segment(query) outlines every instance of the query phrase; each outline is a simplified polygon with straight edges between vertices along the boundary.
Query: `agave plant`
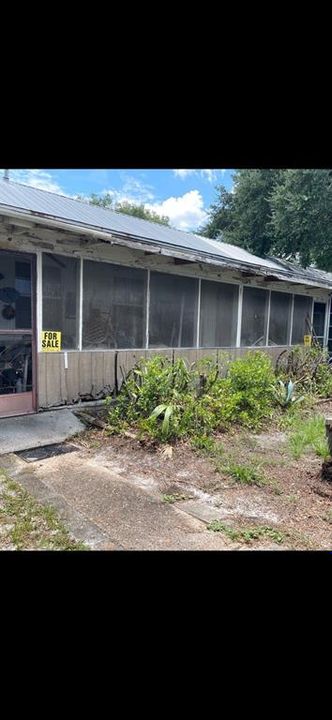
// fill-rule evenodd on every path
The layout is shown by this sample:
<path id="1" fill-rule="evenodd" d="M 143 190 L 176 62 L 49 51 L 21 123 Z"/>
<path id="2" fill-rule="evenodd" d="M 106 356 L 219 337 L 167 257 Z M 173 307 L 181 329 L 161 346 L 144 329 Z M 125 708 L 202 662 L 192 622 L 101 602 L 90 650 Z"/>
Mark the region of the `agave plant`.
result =
<path id="1" fill-rule="evenodd" d="M 278 380 L 279 387 L 274 388 L 274 392 L 276 400 L 280 406 L 285 408 L 302 401 L 304 398 L 304 396 L 295 397 L 294 391 L 296 383 L 291 380 L 290 379 L 288 383 L 284 383 L 282 380 Z"/>

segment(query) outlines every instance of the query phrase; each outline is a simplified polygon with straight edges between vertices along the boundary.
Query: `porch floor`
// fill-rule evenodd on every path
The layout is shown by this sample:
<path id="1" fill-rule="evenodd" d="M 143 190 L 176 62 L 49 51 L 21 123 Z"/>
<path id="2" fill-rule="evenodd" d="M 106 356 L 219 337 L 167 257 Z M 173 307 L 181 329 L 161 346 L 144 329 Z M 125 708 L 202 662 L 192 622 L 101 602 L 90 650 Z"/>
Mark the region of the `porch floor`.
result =
<path id="1" fill-rule="evenodd" d="M 0 456 L 9 453 L 62 442 L 68 438 L 85 430 L 85 425 L 75 416 L 71 410 L 65 408 L 60 410 L 44 412 L 39 414 L 18 416 L 16 417 L 0 418 Z"/>

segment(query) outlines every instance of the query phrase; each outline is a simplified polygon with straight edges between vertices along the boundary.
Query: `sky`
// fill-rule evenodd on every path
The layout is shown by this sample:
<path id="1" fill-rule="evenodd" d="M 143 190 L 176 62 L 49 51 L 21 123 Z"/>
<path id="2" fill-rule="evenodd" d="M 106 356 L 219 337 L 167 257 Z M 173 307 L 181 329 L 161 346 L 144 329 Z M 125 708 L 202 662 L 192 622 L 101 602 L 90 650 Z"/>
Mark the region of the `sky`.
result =
<path id="1" fill-rule="evenodd" d="M 168 216 L 173 227 L 186 231 L 195 231 L 206 220 L 208 207 L 216 198 L 215 186 L 222 183 L 230 191 L 233 185 L 232 176 L 233 170 L 227 169 L 80 169 L 16 169 L 8 171 L 10 179 L 42 189 L 74 197 L 81 195 L 87 197 L 93 193 L 100 195 L 108 193 L 117 201 L 127 201 L 138 204 L 142 203 L 159 214 Z"/>

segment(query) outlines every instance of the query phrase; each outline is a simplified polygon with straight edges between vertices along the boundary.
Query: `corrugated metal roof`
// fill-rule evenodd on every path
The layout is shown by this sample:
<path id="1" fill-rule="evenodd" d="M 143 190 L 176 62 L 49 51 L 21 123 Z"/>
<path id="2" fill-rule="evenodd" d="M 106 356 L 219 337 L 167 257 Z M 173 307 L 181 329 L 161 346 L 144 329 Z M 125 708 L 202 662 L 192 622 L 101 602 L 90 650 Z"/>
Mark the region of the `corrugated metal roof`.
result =
<path id="1" fill-rule="evenodd" d="M 4 214 L 9 210 L 32 214 L 37 222 L 38 216 L 75 225 L 80 229 L 89 228 L 98 232 L 126 234 L 134 239 L 139 239 L 170 248 L 171 247 L 192 252 L 204 256 L 221 261 L 258 268 L 270 270 L 272 274 L 278 274 L 293 282 L 299 281 L 304 284 L 307 279 L 310 284 L 315 284 L 332 287 L 332 275 L 311 268 L 305 269 L 275 258 L 260 258 L 239 247 L 202 237 L 193 233 L 189 233 L 119 213 L 64 196 L 9 181 L 1 180 L 0 185 L 0 209 Z"/>

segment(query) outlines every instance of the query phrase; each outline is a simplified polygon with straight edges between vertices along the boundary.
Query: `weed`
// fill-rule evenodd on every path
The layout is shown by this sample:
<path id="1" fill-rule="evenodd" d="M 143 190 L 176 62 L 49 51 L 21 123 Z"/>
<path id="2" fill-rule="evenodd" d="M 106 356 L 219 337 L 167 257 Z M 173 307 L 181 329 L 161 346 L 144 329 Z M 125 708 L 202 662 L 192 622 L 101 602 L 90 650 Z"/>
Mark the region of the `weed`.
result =
<path id="1" fill-rule="evenodd" d="M 206 435 L 199 435 L 191 438 L 191 444 L 193 448 L 204 453 L 213 454 L 216 444 L 213 438 Z"/>
<path id="2" fill-rule="evenodd" d="M 308 448 L 314 451 L 316 455 L 325 458 L 329 456 L 329 451 L 326 437 L 325 436 L 325 424 L 323 416 L 317 415 L 306 420 L 300 420 L 295 424 L 293 426 L 293 431 L 290 435 L 289 440 L 289 447 L 292 454 L 295 459 L 299 459 Z"/>
<path id="3" fill-rule="evenodd" d="M 214 520 L 207 525 L 207 529 L 214 532 L 222 532 L 230 539 L 236 541 L 241 539 L 241 533 L 237 530 L 233 528 L 218 520 Z"/>
<path id="4" fill-rule="evenodd" d="M 52 507 L 39 505 L 18 483 L 9 479 L 0 471 L 1 480 L 4 484 L 4 490 L 2 490 L 2 501 L 1 516 L 4 521 L 10 519 L 12 527 L 8 532 L 8 538 L 15 547 L 19 550 L 35 548 L 66 550 L 88 550 L 87 546 L 74 540 L 58 518 L 57 514 Z"/>
<path id="5" fill-rule="evenodd" d="M 235 480 L 241 484 L 262 486 L 262 485 L 266 484 L 266 480 L 258 468 L 253 466 L 249 466 L 232 463 L 223 467 L 223 471 L 230 476 Z"/>
<path id="6" fill-rule="evenodd" d="M 285 540 L 288 534 L 268 526 L 255 526 L 238 529 L 233 528 L 218 520 L 214 520 L 207 526 L 208 530 L 215 532 L 222 532 L 232 540 L 249 543 L 253 540 L 256 540 L 262 538 L 267 538 L 281 545 Z"/>
<path id="7" fill-rule="evenodd" d="M 322 518 L 323 520 L 330 524 L 332 524 L 332 510 L 328 510 L 326 514 Z"/>
<path id="8" fill-rule="evenodd" d="M 287 502 L 292 504 L 297 502 L 297 496 L 293 494 L 288 494 L 290 495 L 284 495 L 284 498 Z"/>
<path id="9" fill-rule="evenodd" d="M 172 494 L 165 494 L 162 496 L 162 500 L 164 503 L 173 504 L 178 501 L 185 500 L 187 499 L 185 495 L 177 494 L 179 493 L 176 493 Z"/>

